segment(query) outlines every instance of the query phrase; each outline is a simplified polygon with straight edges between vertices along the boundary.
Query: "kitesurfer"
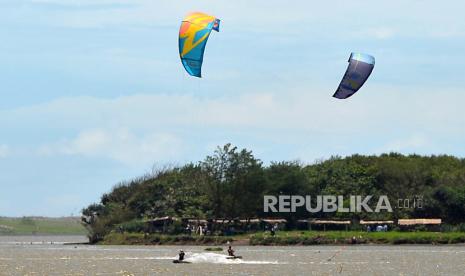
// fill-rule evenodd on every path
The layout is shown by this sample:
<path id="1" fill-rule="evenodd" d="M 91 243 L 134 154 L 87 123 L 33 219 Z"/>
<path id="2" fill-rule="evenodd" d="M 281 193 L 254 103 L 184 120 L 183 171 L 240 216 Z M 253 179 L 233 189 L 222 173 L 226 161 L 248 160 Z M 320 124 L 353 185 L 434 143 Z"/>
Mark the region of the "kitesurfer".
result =
<path id="1" fill-rule="evenodd" d="M 228 251 L 228 255 L 232 257 L 235 257 L 234 251 L 231 246 L 229 246 Z"/>
<path id="2" fill-rule="evenodd" d="M 183 261 L 184 259 L 185 254 L 183 250 L 181 249 L 179 253 L 179 258 L 178 259 L 179 261 Z"/>

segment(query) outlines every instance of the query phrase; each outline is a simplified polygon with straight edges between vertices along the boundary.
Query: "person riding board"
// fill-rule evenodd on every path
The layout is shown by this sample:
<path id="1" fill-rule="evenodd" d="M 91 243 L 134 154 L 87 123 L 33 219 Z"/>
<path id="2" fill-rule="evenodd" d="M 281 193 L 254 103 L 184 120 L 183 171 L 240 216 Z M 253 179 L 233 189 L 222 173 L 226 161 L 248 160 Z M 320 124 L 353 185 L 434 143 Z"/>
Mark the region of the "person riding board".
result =
<path id="1" fill-rule="evenodd" d="M 182 261 L 184 260 L 184 258 L 185 254 L 183 250 L 180 250 L 179 255 L 179 259 L 177 260 Z"/>
<path id="2" fill-rule="evenodd" d="M 228 251 L 228 255 L 232 257 L 235 257 L 234 251 L 231 246 L 229 246 Z"/>

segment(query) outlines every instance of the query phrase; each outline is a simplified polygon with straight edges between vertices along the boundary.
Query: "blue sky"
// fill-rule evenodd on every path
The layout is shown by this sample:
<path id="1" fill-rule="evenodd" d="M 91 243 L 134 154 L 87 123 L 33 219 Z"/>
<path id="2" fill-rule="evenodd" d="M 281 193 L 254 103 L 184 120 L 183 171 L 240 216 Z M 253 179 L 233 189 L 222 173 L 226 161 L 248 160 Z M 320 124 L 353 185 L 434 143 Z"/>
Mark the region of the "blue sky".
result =
<path id="1" fill-rule="evenodd" d="M 334 155 L 371 154 L 393 151 L 404 153 L 465 155 L 465 129 L 463 75 L 465 68 L 465 26 L 463 1 L 333 1 L 292 1 L 228 1 L 72 0 L 2 0 L 0 6 L 0 215 L 9 216 L 35 215 L 60 216 L 78 214 L 83 207 L 97 200 L 115 184 L 149 172 L 155 167 L 201 160 L 217 146 L 228 142 L 253 150 L 256 156 L 265 162 L 297 159 L 307 163 Z M 178 59 L 177 34 L 182 17 L 190 11 L 203 11 L 222 19 L 221 32 L 212 34 L 207 46 L 202 79 L 188 77 Z M 372 75 L 363 88 L 350 99 L 343 101 L 331 98 L 347 66 L 347 58 L 353 50 L 376 56 L 376 65 Z"/>

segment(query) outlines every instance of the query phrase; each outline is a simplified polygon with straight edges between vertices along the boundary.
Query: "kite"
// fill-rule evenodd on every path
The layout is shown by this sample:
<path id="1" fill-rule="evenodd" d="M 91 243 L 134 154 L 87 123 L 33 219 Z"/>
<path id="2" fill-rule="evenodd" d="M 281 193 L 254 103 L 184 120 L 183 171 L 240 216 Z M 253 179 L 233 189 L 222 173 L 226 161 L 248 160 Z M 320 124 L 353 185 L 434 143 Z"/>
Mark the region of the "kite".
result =
<path id="1" fill-rule="evenodd" d="M 199 12 L 195 12 L 186 16 L 182 22 L 179 32 L 179 52 L 182 64 L 187 72 L 192 76 L 201 78 L 201 71 L 206 44 L 212 30 L 219 32 L 220 20 L 212 16 Z"/>
<path id="2" fill-rule="evenodd" d="M 344 99 L 348 98 L 357 92 L 363 85 L 371 74 L 375 64 L 375 58 L 370 55 L 359 53 L 351 53 L 349 60 L 348 59 L 349 64 L 347 69 L 333 97 L 340 99 Z"/>

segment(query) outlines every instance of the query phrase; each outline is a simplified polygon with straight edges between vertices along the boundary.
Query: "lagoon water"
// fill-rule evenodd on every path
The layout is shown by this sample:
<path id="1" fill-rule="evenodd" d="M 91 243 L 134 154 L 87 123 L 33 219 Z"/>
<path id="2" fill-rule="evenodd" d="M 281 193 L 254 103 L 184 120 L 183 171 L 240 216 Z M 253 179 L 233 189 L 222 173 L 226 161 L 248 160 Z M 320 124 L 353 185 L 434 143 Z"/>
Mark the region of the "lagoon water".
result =
<path id="1" fill-rule="evenodd" d="M 85 237 L 62 236 L 28 237 L 15 236 L 11 237 L 0 237 L 0 275 L 154 275 L 158 274 L 169 275 L 465 275 L 465 245 L 443 246 L 381 246 L 377 245 L 343 246 L 290 246 L 286 247 L 236 246 L 236 253 L 243 256 L 242 260 L 227 260 L 222 252 L 204 252 L 204 246 L 186 246 L 182 247 L 186 253 L 186 260 L 192 264 L 173 264 L 172 262 L 181 246 L 114 246 L 68 245 L 67 242 L 85 242 Z"/>

